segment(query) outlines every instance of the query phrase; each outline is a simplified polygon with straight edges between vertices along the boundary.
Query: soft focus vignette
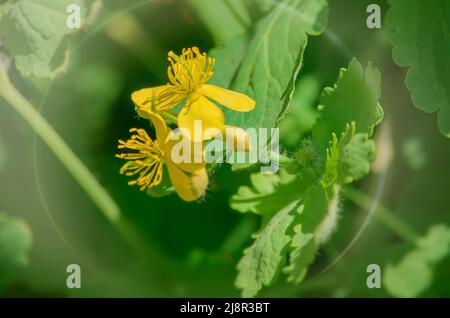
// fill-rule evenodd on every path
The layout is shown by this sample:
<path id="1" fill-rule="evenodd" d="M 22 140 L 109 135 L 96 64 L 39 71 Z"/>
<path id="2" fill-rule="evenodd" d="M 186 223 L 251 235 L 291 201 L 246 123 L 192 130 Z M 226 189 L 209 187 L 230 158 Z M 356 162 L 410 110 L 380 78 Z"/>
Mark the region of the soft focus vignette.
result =
<path id="1" fill-rule="evenodd" d="M 0 293 L 2 297 L 20 296 L 103 297 L 224 297 L 448 297 L 450 290 L 450 201 L 448 197 L 450 114 L 449 89 L 450 5 L 446 0 L 403 0 L 377 1 L 378 7 L 371 7 L 373 1 L 278 0 L 161 0 L 126 3 L 118 0 L 9 0 L 0 2 Z M 279 147 L 269 148 L 256 163 L 205 162 L 203 153 L 190 153 L 193 163 L 175 163 L 169 155 L 175 145 L 169 138 L 180 128 L 193 133 L 195 120 L 202 120 L 201 134 L 192 134 L 188 144 L 218 149 L 216 134 L 228 132 L 241 148 L 244 160 L 259 146 L 279 139 Z M 78 264 L 80 285 L 71 284 L 71 264 Z M 274 161 L 278 168 L 270 173 L 262 173 L 263 164 Z M 257 142 L 250 145 L 247 132 L 255 129 Z M 377 28 L 376 11 L 380 11 L 380 24 Z"/>

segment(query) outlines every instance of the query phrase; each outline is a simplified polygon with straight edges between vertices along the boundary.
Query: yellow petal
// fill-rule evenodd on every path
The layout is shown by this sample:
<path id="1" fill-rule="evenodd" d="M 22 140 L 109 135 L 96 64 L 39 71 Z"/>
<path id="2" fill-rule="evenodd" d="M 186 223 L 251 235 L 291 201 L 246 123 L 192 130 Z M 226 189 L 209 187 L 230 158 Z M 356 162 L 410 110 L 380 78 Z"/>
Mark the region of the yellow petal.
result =
<path id="1" fill-rule="evenodd" d="M 226 130 L 227 142 L 230 138 L 233 143 L 233 146 L 235 151 L 250 151 L 251 149 L 250 137 L 249 136 L 245 130 L 239 127 L 231 126 L 226 125 Z"/>
<path id="2" fill-rule="evenodd" d="M 194 194 L 195 194 L 199 197 L 203 196 L 205 194 L 208 184 L 208 175 L 205 168 L 192 172 L 191 178 L 193 189 Z"/>
<path id="3" fill-rule="evenodd" d="M 204 84 L 198 89 L 198 93 L 199 93 L 217 102 L 222 105 L 231 109 L 235 111 L 244 112 L 248 112 L 254 109 L 256 102 L 252 99 L 246 95 L 236 92 L 221 88 L 217 86 L 208 84 Z"/>
<path id="4" fill-rule="evenodd" d="M 176 165 L 181 169 L 186 172 L 191 173 L 195 172 L 205 167 L 205 164 L 203 163 L 180 163 Z"/>
<path id="5" fill-rule="evenodd" d="M 208 140 L 216 136 L 218 132 L 223 131 L 225 119 L 223 111 L 220 108 L 203 96 L 197 94 L 190 97 L 187 103 L 180 112 L 178 116 L 178 126 L 188 131 L 190 135 L 189 137 L 195 142 L 200 142 L 203 140 Z M 209 129 L 209 133 L 205 131 Z"/>
<path id="6" fill-rule="evenodd" d="M 165 157 L 166 161 L 170 161 L 186 172 L 192 173 L 205 167 L 205 161 L 203 155 L 203 147 L 202 143 L 197 143 L 197 146 L 194 146 L 194 143 L 190 139 L 182 140 L 182 138 L 189 138 L 186 136 L 182 135 L 180 139 L 173 140 L 169 138 L 166 144 L 164 149 Z M 179 156 L 183 158 L 185 151 L 188 151 L 188 155 L 186 155 L 186 162 L 178 162 L 174 161 L 174 156 Z M 189 150 L 184 148 L 189 147 Z M 176 149 L 173 148 L 177 145 Z"/>
<path id="7" fill-rule="evenodd" d="M 205 175 L 200 172 L 195 174 L 194 178 L 181 170 L 181 169 L 171 162 L 166 162 L 169 175 L 171 181 L 176 191 L 181 198 L 186 201 L 192 201 L 196 200 L 203 195 L 204 191 L 201 192 L 203 185 L 206 190 L 206 186 L 204 184 L 205 179 Z M 207 185 L 207 178 L 206 183 Z"/>
<path id="8" fill-rule="evenodd" d="M 144 117 L 150 120 L 155 128 L 157 140 L 158 144 L 162 147 L 166 144 L 168 137 L 171 132 L 171 130 L 166 124 L 163 118 L 158 114 L 154 112 L 147 110 L 142 110 Z"/>
<path id="9" fill-rule="evenodd" d="M 180 103 L 186 96 L 174 93 L 172 87 L 167 85 L 150 88 L 146 88 L 132 93 L 131 98 L 134 104 L 136 105 L 139 114 L 141 116 L 140 109 L 159 110 L 165 110 L 170 109 L 174 107 Z"/>
<path id="10" fill-rule="evenodd" d="M 151 88 L 147 88 L 136 91 L 132 93 L 131 98 L 133 102 L 136 106 L 141 107 L 147 106 L 152 100 L 157 98 L 161 93 L 167 89 L 166 85 L 162 86 L 159 86 Z"/>

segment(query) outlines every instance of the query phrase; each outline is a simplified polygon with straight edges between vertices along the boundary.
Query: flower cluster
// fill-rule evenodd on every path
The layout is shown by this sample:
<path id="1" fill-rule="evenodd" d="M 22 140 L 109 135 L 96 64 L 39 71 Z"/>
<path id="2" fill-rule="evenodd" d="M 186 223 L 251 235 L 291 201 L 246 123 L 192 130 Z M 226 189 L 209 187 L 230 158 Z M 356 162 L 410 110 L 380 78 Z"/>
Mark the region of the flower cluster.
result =
<path id="1" fill-rule="evenodd" d="M 204 195 L 208 182 L 208 178 L 202 153 L 193 152 L 192 157 L 201 157 L 201 159 L 188 162 L 179 162 L 172 157 L 172 151 L 177 143 L 174 139 L 175 131 L 169 127 L 167 123 L 175 123 L 180 130 L 186 132 L 193 149 L 200 149 L 194 145 L 215 138 L 217 132 L 231 131 L 235 133 L 234 139 L 248 139 L 241 128 L 226 125 L 223 111 L 217 104 L 239 112 L 249 112 L 256 106 L 255 101 L 246 95 L 218 87 L 207 83 L 213 75 L 214 59 L 201 52 L 197 47 L 182 50 L 180 57 L 172 52 L 167 53 L 170 64 L 167 73 L 170 82 L 166 85 L 143 89 L 133 93 L 131 97 L 138 115 L 151 121 L 156 131 L 156 137 L 154 141 L 144 129 L 131 129 L 132 137 L 126 141 L 119 140 L 119 149 L 126 148 L 134 152 L 118 154 L 118 158 L 127 160 L 119 172 L 128 176 L 137 176 L 137 179 L 130 181 L 129 185 L 138 185 L 142 191 L 160 185 L 166 168 L 170 179 L 178 195 L 185 201 L 193 201 Z M 173 112 L 175 108 L 184 102 L 183 106 L 177 115 Z M 201 134 L 196 132 L 196 122 L 201 122 Z M 248 150 L 247 143 L 244 150 Z"/>

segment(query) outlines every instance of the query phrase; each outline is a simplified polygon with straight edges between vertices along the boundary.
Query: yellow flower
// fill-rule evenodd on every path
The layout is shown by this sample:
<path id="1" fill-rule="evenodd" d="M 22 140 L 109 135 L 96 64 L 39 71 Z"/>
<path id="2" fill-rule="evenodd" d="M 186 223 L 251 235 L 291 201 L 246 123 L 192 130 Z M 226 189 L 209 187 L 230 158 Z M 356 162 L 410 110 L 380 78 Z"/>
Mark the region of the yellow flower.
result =
<path id="1" fill-rule="evenodd" d="M 208 182 L 208 175 L 207 175 L 204 162 L 198 163 L 176 163 L 171 159 L 172 150 L 176 142 L 171 139 L 173 132 L 165 123 L 161 116 L 155 113 L 149 112 L 144 114 L 151 120 L 155 127 L 156 133 L 156 140 L 152 140 L 144 129 L 138 129 L 134 128 L 129 131 L 134 133 L 130 139 L 126 141 L 119 140 L 119 149 L 127 148 L 136 152 L 124 153 L 115 156 L 129 161 L 121 167 L 120 173 L 130 176 L 138 175 L 137 179 L 129 181 L 129 185 L 138 185 L 142 191 L 161 184 L 163 176 L 163 165 L 165 164 L 171 181 L 176 191 L 181 198 L 186 201 L 193 201 L 201 197 L 205 192 Z"/>
<path id="2" fill-rule="evenodd" d="M 207 83 L 212 76 L 215 59 L 207 57 L 206 53 L 201 53 L 197 47 L 182 50 L 181 56 L 177 56 L 173 52 L 169 52 L 168 59 L 171 64 L 168 69 L 168 76 L 170 81 L 167 85 L 143 89 L 133 93 L 132 98 L 139 114 L 145 118 L 145 111 L 154 111 L 164 115 L 170 115 L 169 111 L 186 99 L 186 103 L 178 114 L 177 122 L 179 127 L 188 130 L 192 138 L 196 141 L 211 139 L 214 135 L 199 136 L 199 134 L 194 135 L 194 120 L 202 120 L 202 130 L 201 135 L 209 128 L 214 128 L 224 131 L 225 127 L 225 119 L 223 111 L 213 102 L 218 103 L 235 111 L 246 112 L 253 110 L 256 104 L 254 100 L 243 94 L 218 87 Z"/>
<path id="3" fill-rule="evenodd" d="M 226 132 L 227 136 L 233 144 L 235 146 L 232 148 L 236 151 L 241 152 L 247 152 L 252 150 L 251 144 L 250 137 L 246 132 L 246 131 L 239 127 L 231 126 L 226 125 Z"/>

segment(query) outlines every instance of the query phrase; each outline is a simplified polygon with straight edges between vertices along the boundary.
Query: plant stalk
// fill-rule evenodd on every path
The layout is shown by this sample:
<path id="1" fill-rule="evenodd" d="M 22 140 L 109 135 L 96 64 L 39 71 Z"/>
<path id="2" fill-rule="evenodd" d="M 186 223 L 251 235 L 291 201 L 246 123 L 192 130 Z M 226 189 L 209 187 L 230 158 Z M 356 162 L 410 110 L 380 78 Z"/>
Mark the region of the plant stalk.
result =
<path id="1" fill-rule="evenodd" d="M 81 161 L 67 145 L 64 141 L 54 129 L 33 106 L 14 86 L 10 80 L 6 70 L 0 66 L 0 97 L 4 99 L 30 126 L 36 133 L 47 145 L 65 167 L 93 201 L 106 218 L 113 223 L 119 219 L 120 215 L 120 209 L 116 203 Z"/>
<path id="2" fill-rule="evenodd" d="M 380 203 L 378 203 L 377 208 L 373 216 L 397 235 L 406 241 L 416 245 L 420 235 L 413 229 L 407 224 L 403 222 L 400 218 L 385 207 Z M 355 189 L 350 187 L 346 187 L 343 192 L 344 196 L 352 202 L 362 208 L 368 210 L 372 203 L 373 199 L 361 192 Z"/>

